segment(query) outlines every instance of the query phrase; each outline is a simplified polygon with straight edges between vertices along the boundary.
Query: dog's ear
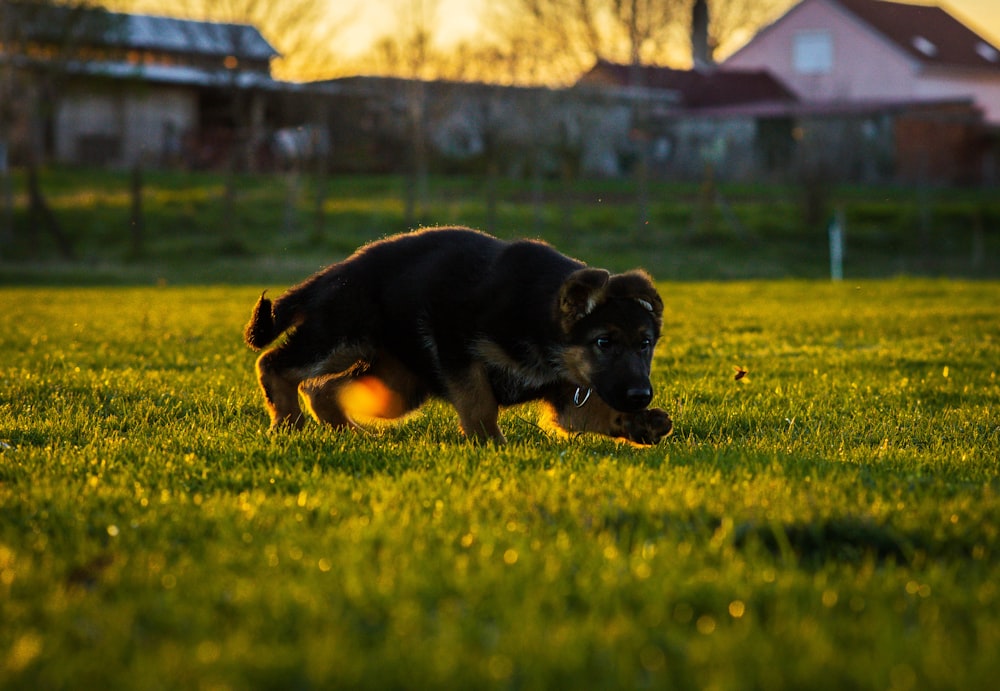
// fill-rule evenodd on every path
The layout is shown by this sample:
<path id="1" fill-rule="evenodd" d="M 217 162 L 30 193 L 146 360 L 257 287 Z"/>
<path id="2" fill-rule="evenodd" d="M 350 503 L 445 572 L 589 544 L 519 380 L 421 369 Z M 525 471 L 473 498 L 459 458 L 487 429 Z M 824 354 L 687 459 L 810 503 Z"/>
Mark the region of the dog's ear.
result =
<path id="1" fill-rule="evenodd" d="M 607 289 L 607 298 L 618 298 L 631 299 L 636 301 L 653 315 L 658 325 L 662 322 L 662 315 L 664 308 L 664 304 L 653 283 L 651 278 L 646 272 L 639 270 L 634 270 L 611 277 Z"/>
<path id="2" fill-rule="evenodd" d="M 560 289 L 558 306 L 559 320 L 564 332 L 568 333 L 576 322 L 590 313 L 602 300 L 611 275 L 607 270 L 592 268 L 584 268 L 573 273 L 565 280 Z"/>

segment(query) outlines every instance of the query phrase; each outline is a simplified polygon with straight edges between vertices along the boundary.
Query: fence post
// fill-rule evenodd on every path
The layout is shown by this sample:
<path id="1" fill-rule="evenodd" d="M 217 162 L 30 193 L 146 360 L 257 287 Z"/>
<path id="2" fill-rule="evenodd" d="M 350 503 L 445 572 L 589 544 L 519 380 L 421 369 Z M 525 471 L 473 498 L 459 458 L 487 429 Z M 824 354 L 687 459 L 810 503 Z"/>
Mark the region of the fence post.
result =
<path id="1" fill-rule="evenodd" d="M 830 254 L 830 272 L 832 281 L 841 281 L 843 277 L 844 239 L 845 224 L 843 207 L 838 207 L 835 211 L 834 215 L 828 227 Z"/>
<path id="2" fill-rule="evenodd" d="M 143 208 L 143 176 L 141 156 L 134 161 L 130 175 L 130 218 L 129 222 L 130 234 L 130 245 L 129 256 L 133 259 L 140 259 L 144 256 L 145 232 Z"/>

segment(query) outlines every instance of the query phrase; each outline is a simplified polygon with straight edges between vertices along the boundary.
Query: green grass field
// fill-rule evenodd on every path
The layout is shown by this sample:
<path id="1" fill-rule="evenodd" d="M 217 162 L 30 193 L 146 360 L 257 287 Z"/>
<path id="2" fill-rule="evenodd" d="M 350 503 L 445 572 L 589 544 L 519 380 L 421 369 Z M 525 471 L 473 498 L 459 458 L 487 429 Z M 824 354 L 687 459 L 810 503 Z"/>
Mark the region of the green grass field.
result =
<path id="1" fill-rule="evenodd" d="M 1000 284 L 906 279 L 885 281 L 660 284 L 668 309 L 654 364 L 655 402 L 673 412 L 677 432 L 655 448 L 639 449 L 592 437 L 560 438 L 539 430 L 532 407 L 509 410 L 500 421 L 511 443 L 501 448 L 464 442 L 451 409 L 433 404 L 403 424 L 358 435 L 309 426 L 300 434 L 269 435 L 240 330 L 261 287 L 3 288 L 0 292 L 0 683 L 3 689 L 613 688 L 736 689 L 993 689 L 1000 673 Z M 750 370 L 745 380 L 733 380 L 737 364 Z"/>

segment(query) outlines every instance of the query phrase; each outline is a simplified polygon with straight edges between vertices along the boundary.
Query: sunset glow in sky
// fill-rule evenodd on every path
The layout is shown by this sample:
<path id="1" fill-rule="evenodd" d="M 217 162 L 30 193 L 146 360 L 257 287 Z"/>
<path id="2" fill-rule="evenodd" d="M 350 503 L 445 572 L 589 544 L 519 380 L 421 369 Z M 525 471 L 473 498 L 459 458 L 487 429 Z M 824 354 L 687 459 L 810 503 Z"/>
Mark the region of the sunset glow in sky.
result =
<path id="1" fill-rule="evenodd" d="M 350 17 L 350 22 L 336 34 L 337 54 L 356 57 L 365 53 L 379 38 L 394 34 L 403 19 L 421 10 L 438 46 L 445 48 L 460 41 L 473 39 L 484 32 L 483 23 L 490 0 L 323 0 L 329 5 L 333 16 Z M 906 0 L 912 4 L 929 4 L 941 6 L 1000 49 L 1000 0 Z M 169 0 L 109 0 L 108 5 L 114 8 L 177 16 L 178 4 Z M 788 0 L 787 7 L 793 6 L 797 0 Z M 235 0 L 234 4 L 238 7 L 242 0 Z M 191 4 L 197 4 L 198 0 L 191 0 Z"/>
<path id="2" fill-rule="evenodd" d="M 346 48 L 353 53 L 364 51 L 373 41 L 391 31 L 396 24 L 396 16 L 404 6 L 408 8 L 419 4 L 419 0 L 369 0 L 358 3 L 357 19 L 343 37 Z M 438 41 L 443 45 L 474 36 L 483 29 L 479 23 L 483 8 L 489 0 L 425 0 L 424 8 L 429 20 L 436 20 Z M 940 5 L 995 45 L 1000 44 L 1000 0 L 943 0 L 939 2 L 924 0 L 902 0 L 914 4 Z M 327 0 L 343 7 L 343 0 Z M 788 7 L 794 5 L 796 0 L 789 0 Z M 430 13 L 436 4 L 437 12 Z"/>

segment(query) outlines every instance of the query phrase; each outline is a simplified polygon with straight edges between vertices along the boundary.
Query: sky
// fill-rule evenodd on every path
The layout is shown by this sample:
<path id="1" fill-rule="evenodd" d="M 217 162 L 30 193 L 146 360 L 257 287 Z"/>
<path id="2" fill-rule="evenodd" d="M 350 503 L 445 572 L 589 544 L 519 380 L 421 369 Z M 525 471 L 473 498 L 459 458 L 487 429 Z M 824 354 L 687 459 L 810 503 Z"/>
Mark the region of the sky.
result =
<path id="1" fill-rule="evenodd" d="M 356 55 L 364 52 L 378 39 L 393 32 L 401 14 L 423 10 L 428 22 L 437 26 L 436 36 L 439 43 L 445 45 L 472 38 L 484 29 L 479 23 L 490 0 L 325 0 L 335 15 L 341 16 L 350 11 L 352 22 L 338 34 L 337 41 L 341 46 L 338 52 Z M 902 0 L 915 4 L 935 4 L 943 7 L 1000 49 L 1000 0 Z M 139 11 L 155 12 L 171 14 L 172 0 L 113 0 L 107 4 L 119 7 L 132 7 Z M 796 0 L 788 0 L 788 7 L 792 6 Z"/>
<path id="2" fill-rule="evenodd" d="M 425 11 L 437 4 L 437 12 L 428 20 L 437 20 L 439 28 L 438 35 L 443 42 L 471 38 L 480 30 L 479 17 L 489 0 L 361 0 L 358 4 L 356 19 L 343 37 L 345 49 L 352 53 L 363 52 L 373 41 L 391 31 L 395 25 L 397 13 L 419 6 L 423 1 Z M 930 4 L 939 5 L 967 24 L 989 41 L 1000 48 L 1000 0 L 902 0 L 914 4 Z M 344 7 L 344 0 L 326 0 L 339 7 Z M 790 0 L 789 6 L 795 3 Z"/>
<path id="3" fill-rule="evenodd" d="M 350 26 L 339 38 L 345 42 L 345 51 L 354 54 L 363 52 L 376 40 L 391 32 L 397 23 L 397 16 L 404 12 L 413 12 L 422 5 L 428 22 L 436 25 L 439 41 L 445 45 L 474 37 L 483 30 L 479 21 L 488 0 L 362 0 L 355 3 L 356 8 Z M 326 0 L 331 4 L 340 7 L 346 6 L 344 0 Z"/>
<path id="4" fill-rule="evenodd" d="M 1000 2 L 996 0 L 949 0 L 938 4 L 948 10 L 957 18 L 965 22 L 985 38 L 998 47 L 1000 43 Z"/>

